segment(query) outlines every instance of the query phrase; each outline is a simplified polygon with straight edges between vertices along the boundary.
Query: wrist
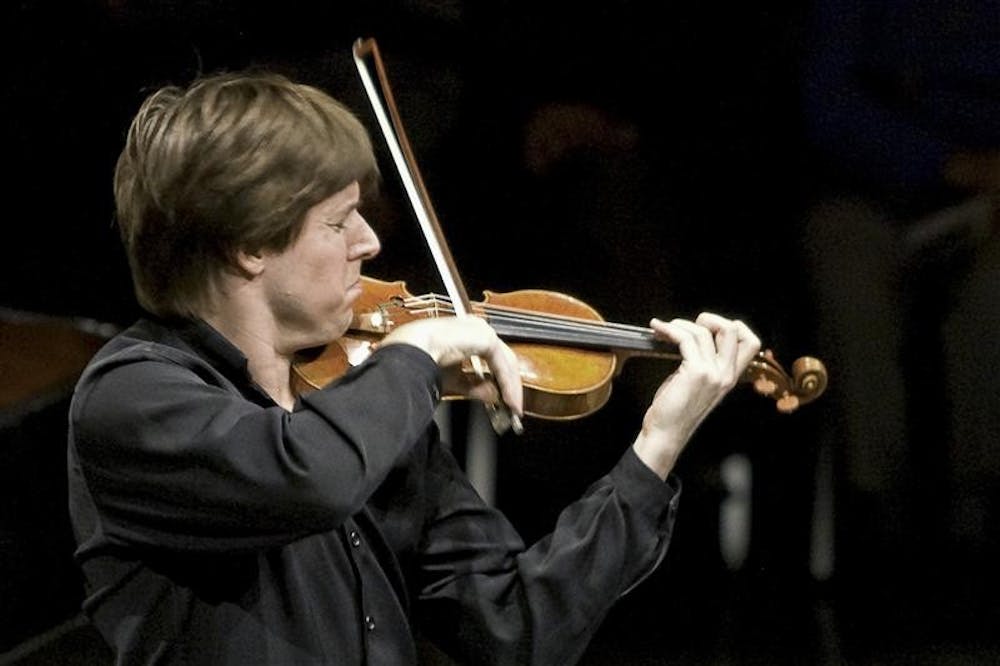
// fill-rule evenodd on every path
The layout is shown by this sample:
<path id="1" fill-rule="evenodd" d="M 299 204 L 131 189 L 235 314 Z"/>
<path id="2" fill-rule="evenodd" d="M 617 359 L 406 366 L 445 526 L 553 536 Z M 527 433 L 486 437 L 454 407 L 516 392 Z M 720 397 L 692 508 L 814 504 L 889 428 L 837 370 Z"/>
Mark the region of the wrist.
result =
<path id="1" fill-rule="evenodd" d="M 678 435 L 660 431 L 653 433 L 643 429 L 637 436 L 632 446 L 638 458 L 648 467 L 661 478 L 665 480 L 674 467 L 684 444 L 684 439 Z"/>

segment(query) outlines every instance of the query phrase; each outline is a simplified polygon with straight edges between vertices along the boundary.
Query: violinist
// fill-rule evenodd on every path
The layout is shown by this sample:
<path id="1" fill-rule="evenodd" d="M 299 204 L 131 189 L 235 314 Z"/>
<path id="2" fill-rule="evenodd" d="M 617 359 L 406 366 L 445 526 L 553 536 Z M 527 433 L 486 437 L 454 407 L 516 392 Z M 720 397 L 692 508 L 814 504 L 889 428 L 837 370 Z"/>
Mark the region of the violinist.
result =
<path id="1" fill-rule="evenodd" d="M 132 123 L 113 178 L 117 217 L 137 296 L 147 316 L 106 344 L 83 373 L 74 394 L 70 415 L 69 470 L 71 514 L 87 591 L 84 609 L 122 663 L 287 664 L 413 664 L 425 639 L 462 664 L 565 664 L 577 662 L 610 606 L 658 566 L 668 546 L 681 487 L 671 470 L 693 432 L 734 385 L 759 348 L 758 338 L 744 324 L 712 314 L 649 325 L 658 337 L 676 343 L 682 360 L 656 392 L 642 422 L 623 426 L 621 460 L 561 514 L 549 537 L 527 546 L 503 515 L 480 499 L 440 436 L 432 417 L 443 392 L 504 404 L 517 416 L 524 410 L 517 357 L 486 322 L 475 316 L 426 319 L 399 326 L 384 338 L 369 358 L 323 389 L 297 395 L 290 380 L 297 352 L 335 341 L 349 326 L 364 264 L 381 250 L 379 239 L 360 209 L 375 192 L 379 174 L 369 135 L 350 111 L 320 90 L 268 73 L 228 73 L 201 78 L 186 88 L 166 87 L 146 98 Z M 489 381 L 461 372 L 461 363 L 475 355 L 490 368 Z"/>

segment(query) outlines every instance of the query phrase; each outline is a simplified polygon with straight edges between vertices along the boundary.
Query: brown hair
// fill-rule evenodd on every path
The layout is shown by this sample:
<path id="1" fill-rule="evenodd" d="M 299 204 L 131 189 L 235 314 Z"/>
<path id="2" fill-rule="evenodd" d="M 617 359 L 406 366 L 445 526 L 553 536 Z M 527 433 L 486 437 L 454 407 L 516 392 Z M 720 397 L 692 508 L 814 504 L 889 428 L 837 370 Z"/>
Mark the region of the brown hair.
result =
<path id="1" fill-rule="evenodd" d="M 116 167 L 114 185 L 118 223 L 127 252 L 137 298 L 145 309 L 162 316 L 195 316 L 206 303 L 209 288 L 223 269 L 232 264 L 237 252 L 280 251 L 296 240 L 308 209 L 357 180 L 367 196 L 378 182 L 378 169 L 368 132 L 346 107 L 319 90 L 272 73 L 221 73 L 197 80 L 185 89 L 169 86 L 149 95 L 135 116 Z"/>

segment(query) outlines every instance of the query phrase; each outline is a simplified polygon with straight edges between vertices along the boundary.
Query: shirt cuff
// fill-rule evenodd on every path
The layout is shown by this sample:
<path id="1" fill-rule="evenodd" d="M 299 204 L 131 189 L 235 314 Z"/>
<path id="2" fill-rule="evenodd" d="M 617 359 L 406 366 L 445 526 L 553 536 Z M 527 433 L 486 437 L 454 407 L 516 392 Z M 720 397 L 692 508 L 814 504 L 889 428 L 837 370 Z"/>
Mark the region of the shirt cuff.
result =
<path id="1" fill-rule="evenodd" d="M 416 379 L 432 386 L 435 402 L 441 399 L 441 385 L 440 368 L 430 355 L 422 349 L 414 345 L 401 343 L 387 345 L 383 347 L 378 347 L 371 355 L 371 360 L 383 359 L 395 361 L 400 360 L 413 365 L 413 371 Z"/>
<path id="2" fill-rule="evenodd" d="M 610 477 L 617 491 L 629 505 L 648 517 L 656 524 L 662 524 L 670 519 L 676 508 L 682 488 L 681 480 L 672 473 L 664 480 L 643 463 L 630 445 L 610 473 Z"/>

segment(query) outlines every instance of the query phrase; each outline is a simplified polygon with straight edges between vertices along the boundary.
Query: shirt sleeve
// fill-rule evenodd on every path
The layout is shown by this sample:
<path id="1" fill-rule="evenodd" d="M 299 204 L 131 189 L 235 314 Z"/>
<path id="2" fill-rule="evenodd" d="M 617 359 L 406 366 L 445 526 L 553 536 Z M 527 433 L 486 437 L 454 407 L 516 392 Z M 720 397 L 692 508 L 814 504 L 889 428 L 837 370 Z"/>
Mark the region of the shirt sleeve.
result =
<path id="1" fill-rule="evenodd" d="M 433 416 L 437 398 L 437 367 L 425 353 L 414 347 L 396 344 L 379 351 L 335 384 L 302 398 L 291 413 L 276 405 L 260 405 L 248 399 L 204 365 L 173 349 L 147 348 L 139 359 L 135 351 L 108 357 L 85 372 L 73 399 L 70 424 L 70 473 L 82 476 L 93 502 L 100 507 L 104 532 L 114 540 L 194 551 L 228 551 L 282 545 L 306 534 L 333 529 L 362 507 L 399 457 L 423 435 Z"/>
<path id="2" fill-rule="evenodd" d="M 483 502 L 446 452 L 440 452 L 428 485 L 438 489 L 437 508 L 425 533 L 421 558 L 421 585 L 417 618 L 424 632 L 463 663 L 532 664 L 563 664 L 576 662 L 614 602 L 653 570 L 664 557 L 669 541 L 680 492 L 680 483 L 673 475 L 665 482 L 643 464 L 629 447 L 616 466 L 588 489 L 580 499 L 562 511 L 552 532 L 528 549 L 506 518 Z"/>

